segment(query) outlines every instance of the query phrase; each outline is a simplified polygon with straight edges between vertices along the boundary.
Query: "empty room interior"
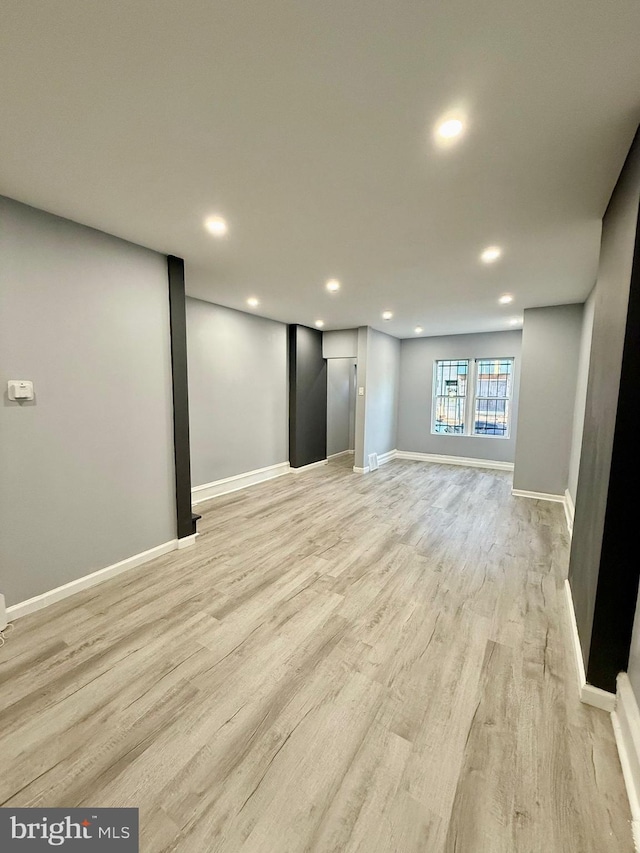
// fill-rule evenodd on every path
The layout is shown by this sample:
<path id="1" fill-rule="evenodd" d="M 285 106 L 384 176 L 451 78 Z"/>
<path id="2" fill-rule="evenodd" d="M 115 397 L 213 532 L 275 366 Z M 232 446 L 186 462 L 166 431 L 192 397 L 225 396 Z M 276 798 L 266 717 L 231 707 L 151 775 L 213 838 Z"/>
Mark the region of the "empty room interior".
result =
<path id="1" fill-rule="evenodd" d="M 640 6 L 635 0 L 358 2 L 0 0 L 0 793 L 0 850 L 89 849 L 87 837 L 130 853 L 627 853 L 640 849 L 640 563 L 636 538 L 640 377 Z M 117 808 L 127 835 L 100 835 Z"/>

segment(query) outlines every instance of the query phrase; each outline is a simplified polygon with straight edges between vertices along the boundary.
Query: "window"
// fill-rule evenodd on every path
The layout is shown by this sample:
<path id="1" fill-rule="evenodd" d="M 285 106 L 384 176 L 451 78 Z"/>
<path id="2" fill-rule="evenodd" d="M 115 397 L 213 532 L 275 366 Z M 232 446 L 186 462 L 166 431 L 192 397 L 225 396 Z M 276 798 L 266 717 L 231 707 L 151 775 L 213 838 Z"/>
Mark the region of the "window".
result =
<path id="1" fill-rule="evenodd" d="M 510 426 L 513 362 L 512 358 L 491 359 L 439 360 L 435 364 L 432 432 L 438 434 L 509 437 Z"/>
<path id="2" fill-rule="evenodd" d="M 467 390 L 467 384 L 469 365 L 469 360 L 436 361 L 435 388 L 435 414 L 433 431 L 437 433 L 454 434 L 464 434 L 465 430 Z"/>
<path id="3" fill-rule="evenodd" d="M 509 432 L 509 425 L 511 385 L 513 361 L 509 359 L 477 359 L 476 364 L 476 383 L 473 435 L 489 435 L 507 437 Z"/>

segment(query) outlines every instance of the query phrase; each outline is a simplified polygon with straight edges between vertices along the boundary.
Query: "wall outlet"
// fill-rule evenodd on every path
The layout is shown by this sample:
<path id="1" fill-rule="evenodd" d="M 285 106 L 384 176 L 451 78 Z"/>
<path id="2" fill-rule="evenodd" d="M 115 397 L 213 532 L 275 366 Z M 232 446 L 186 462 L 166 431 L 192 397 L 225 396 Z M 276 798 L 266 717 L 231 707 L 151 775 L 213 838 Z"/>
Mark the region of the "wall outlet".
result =
<path id="1" fill-rule="evenodd" d="M 17 402 L 32 401 L 34 398 L 33 382 L 29 380 L 8 380 L 8 400 Z"/>

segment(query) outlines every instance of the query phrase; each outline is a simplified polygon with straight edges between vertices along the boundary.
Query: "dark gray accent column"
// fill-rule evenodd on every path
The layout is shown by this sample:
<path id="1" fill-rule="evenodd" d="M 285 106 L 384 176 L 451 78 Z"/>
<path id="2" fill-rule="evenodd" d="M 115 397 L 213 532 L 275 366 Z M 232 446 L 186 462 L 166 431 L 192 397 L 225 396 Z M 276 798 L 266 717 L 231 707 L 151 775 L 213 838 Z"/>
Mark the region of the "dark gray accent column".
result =
<path id="1" fill-rule="evenodd" d="M 322 354 L 322 332 L 303 326 L 294 324 L 289 326 L 289 440 L 290 447 L 289 458 L 291 468 L 298 468 L 326 459 L 327 417 L 327 377 L 326 362 Z"/>
<path id="2" fill-rule="evenodd" d="M 168 256 L 168 274 L 172 370 L 174 442 L 177 534 L 178 539 L 190 536 L 196 532 L 196 521 L 200 517 L 192 514 L 191 501 L 191 485 L 187 362 L 186 320 L 184 260 L 174 256 Z"/>
<path id="3" fill-rule="evenodd" d="M 636 232 L 636 239 L 630 290 L 608 492 L 587 672 L 587 681 L 595 686 L 616 693 L 616 675 L 628 667 L 640 574 L 640 560 L 638 552 L 638 509 L 637 492 L 640 479 L 640 465 L 638 451 L 638 430 L 640 422 L 640 227 Z"/>
<path id="4" fill-rule="evenodd" d="M 640 339 L 640 238 L 638 217 L 640 197 L 640 131 L 634 140 L 604 216 L 598 278 L 595 295 L 594 318 L 584 425 L 569 572 L 569 578 L 588 683 L 610 692 L 615 692 L 617 674 L 628 666 L 640 568 L 637 544 L 637 493 L 638 473 L 637 435 L 639 414 Z"/>

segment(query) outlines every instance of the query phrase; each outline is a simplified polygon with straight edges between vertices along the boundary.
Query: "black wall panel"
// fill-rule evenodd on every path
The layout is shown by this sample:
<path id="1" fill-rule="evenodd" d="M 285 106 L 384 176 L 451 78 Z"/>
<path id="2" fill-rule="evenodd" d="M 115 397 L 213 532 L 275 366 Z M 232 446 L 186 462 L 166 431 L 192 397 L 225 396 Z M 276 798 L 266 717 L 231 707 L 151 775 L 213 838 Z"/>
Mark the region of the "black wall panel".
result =
<path id="1" fill-rule="evenodd" d="M 640 466 L 637 446 L 640 421 L 640 230 L 637 230 L 622 365 L 609 484 L 587 672 L 587 682 L 611 692 L 616 692 L 616 675 L 628 667 L 640 572 L 637 538 L 638 508 L 636 496 L 640 474 Z"/>
<path id="2" fill-rule="evenodd" d="M 638 428 L 638 400 L 640 395 L 638 301 L 640 250 L 638 243 L 638 209 L 640 198 L 640 139 L 637 134 L 604 217 L 589 368 L 589 375 L 569 574 L 569 578 L 588 683 L 614 693 L 617 673 L 627 667 L 638 584 L 638 561 L 633 518 L 638 463 L 634 435 Z"/>
<path id="3" fill-rule="evenodd" d="M 290 464 L 294 469 L 326 459 L 327 423 L 327 373 L 326 362 L 322 354 L 322 332 L 303 326 L 294 324 L 289 326 L 289 424 Z"/>
<path id="4" fill-rule="evenodd" d="M 174 436 L 174 442 L 177 537 L 184 538 L 196 532 L 196 521 L 201 516 L 192 515 L 191 496 L 190 443 L 187 369 L 187 350 L 184 260 L 174 256 L 168 256 L 168 278 L 170 315 Z"/>

